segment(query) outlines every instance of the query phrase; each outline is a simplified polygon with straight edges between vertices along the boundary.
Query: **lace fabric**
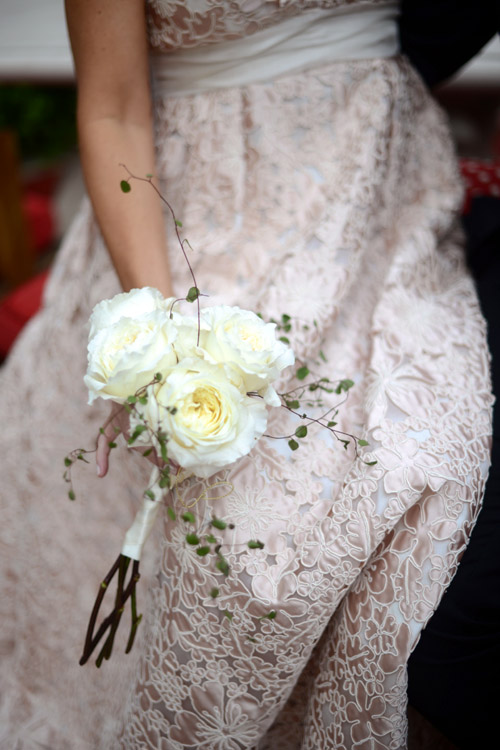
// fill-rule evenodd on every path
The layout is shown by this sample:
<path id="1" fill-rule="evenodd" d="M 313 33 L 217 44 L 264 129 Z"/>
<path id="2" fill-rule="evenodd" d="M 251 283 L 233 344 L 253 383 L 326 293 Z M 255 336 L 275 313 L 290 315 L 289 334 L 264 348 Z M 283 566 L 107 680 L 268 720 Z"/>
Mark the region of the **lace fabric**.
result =
<path id="1" fill-rule="evenodd" d="M 252 83 L 275 80 L 284 75 L 289 75 L 343 60 L 385 58 L 395 56 L 399 50 L 399 43 L 397 22 L 398 4 L 394 1 L 374 6 L 363 4 L 356 9 L 351 6 L 328 8 L 313 8 L 302 14 L 291 16 L 242 38 L 205 45 L 155 54 L 151 58 L 153 85 L 156 97 L 198 94 L 221 88 L 242 87 Z"/>
<path id="2" fill-rule="evenodd" d="M 330 10 L 350 6 L 372 5 L 388 5 L 388 0 L 245 0 L 226 2 L 219 0 L 193 0 L 189 3 L 178 0 L 148 0 L 149 8 L 149 30 L 151 46 L 155 50 L 168 51 L 240 39 L 308 10 L 321 8 Z"/>
<path id="3" fill-rule="evenodd" d="M 12 426 L 1 435 L 7 493 L 0 531 L 4 612 L 0 748 L 141 748 L 226 750 L 403 749 L 406 745 L 406 659 L 453 574 L 478 511 L 488 465 L 491 398 L 484 324 L 464 261 L 456 216 L 462 194 L 445 119 L 405 59 L 341 62 L 267 83 L 156 102 L 158 169 L 193 252 L 197 276 L 211 301 L 259 309 L 265 317 L 293 315 L 291 342 L 299 359 L 336 378 L 353 377 L 357 385 L 340 411 L 339 427 L 370 441 L 362 456 L 376 465 L 353 461 L 353 453 L 314 429 L 293 455 L 282 441 L 262 440 L 250 456 L 216 478 L 225 485 L 185 483 L 175 502 L 196 500 L 200 518 L 213 512 L 237 524 L 225 537 L 232 574 L 225 581 L 185 545 L 182 526 L 166 519 L 144 564 L 146 624 L 132 655 L 117 654 L 100 670 L 78 667 L 86 620 L 100 579 L 116 555 L 147 478 L 136 456 L 116 453 L 111 477 L 103 482 L 81 469 L 76 476 L 77 503 L 67 503 L 61 477 L 63 455 L 77 443 L 90 444 L 105 409 L 84 406 L 85 323 L 95 302 L 118 291 L 119 286 L 87 203 L 59 253 L 42 310 L 18 343 L 3 373 L 4 423 Z M 210 3 L 153 3 L 153 44 L 186 44 L 196 41 L 193 23 L 186 39 L 180 18 L 213 18 L 214 33 L 237 33 L 251 33 L 253 22 L 302 11 L 309 3 Z M 191 285 L 167 221 L 176 291 L 182 293 Z M 279 411 L 268 428 L 271 435 L 290 432 L 288 415 Z M 30 414 L 29 430 L 16 419 L 20 399 Z M 247 550 L 241 543 L 256 536 L 266 544 L 263 550 Z M 19 454 L 31 457 L 25 473 L 19 470 Z M 213 584 L 221 588 L 217 600 L 208 596 Z M 273 609 L 276 619 L 258 619 Z"/>

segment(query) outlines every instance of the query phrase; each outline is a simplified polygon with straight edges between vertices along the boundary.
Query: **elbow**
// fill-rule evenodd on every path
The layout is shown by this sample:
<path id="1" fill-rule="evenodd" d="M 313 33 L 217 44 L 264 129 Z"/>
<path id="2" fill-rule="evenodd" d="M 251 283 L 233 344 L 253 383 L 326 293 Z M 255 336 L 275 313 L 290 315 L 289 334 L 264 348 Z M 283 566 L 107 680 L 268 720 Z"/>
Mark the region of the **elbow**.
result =
<path id="1" fill-rule="evenodd" d="M 79 91 L 77 102 L 77 125 L 80 138 L 84 137 L 89 130 L 93 131 L 96 125 L 103 123 L 112 124 L 119 127 L 139 129 L 144 128 L 150 129 L 152 125 L 152 106 L 149 92 L 139 93 L 132 91 L 120 93 L 116 91 L 108 92 L 104 91 L 98 96 L 88 94 L 84 91 Z"/>

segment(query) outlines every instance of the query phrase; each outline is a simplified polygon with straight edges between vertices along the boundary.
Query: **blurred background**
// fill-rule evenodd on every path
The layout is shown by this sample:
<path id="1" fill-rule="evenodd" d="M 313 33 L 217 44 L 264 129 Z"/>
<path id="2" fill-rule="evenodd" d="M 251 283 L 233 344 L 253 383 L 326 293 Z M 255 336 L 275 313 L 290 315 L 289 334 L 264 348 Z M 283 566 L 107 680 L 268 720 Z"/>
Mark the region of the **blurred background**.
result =
<path id="1" fill-rule="evenodd" d="M 5 357 L 22 327 L 39 308 L 48 272 L 59 243 L 79 205 L 83 192 L 76 145 L 74 72 L 64 17 L 64 2 L 60 0 L 0 0 L 0 360 Z"/>
<path id="2" fill-rule="evenodd" d="M 0 361 L 5 357 L 23 326 L 40 306 L 44 287 L 57 247 L 81 201 L 83 190 L 76 145 L 74 76 L 62 0 L 0 0 Z M 449 115 L 469 196 L 480 191 L 500 196 L 500 41 L 498 36 L 452 80 L 434 91 Z"/>

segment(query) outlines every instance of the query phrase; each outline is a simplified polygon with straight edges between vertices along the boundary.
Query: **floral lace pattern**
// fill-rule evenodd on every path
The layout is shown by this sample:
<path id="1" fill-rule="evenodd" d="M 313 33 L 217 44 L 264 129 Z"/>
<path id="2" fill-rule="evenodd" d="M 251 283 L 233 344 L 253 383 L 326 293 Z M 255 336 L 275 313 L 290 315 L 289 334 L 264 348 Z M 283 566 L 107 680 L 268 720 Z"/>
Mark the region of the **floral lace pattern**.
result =
<path id="1" fill-rule="evenodd" d="M 200 518 L 213 512 L 238 524 L 225 538 L 232 572 L 226 581 L 186 546 L 181 526 L 166 519 L 143 571 L 150 588 L 145 627 L 131 656 L 119 654 L 99 671 L 77 666 L 86 620 L 100 578 L 114 558 L 146 480 L 137 457 L 116 453 L 110 479 L 99 481 L 82 470 L 75 478 L 79 498 L 73 505 L 64 500 L 61 459 L 76 440 L 88 445 L 105 410 L 84 407 L 85 323 L 95 302 L 116 292 L 119 286 L 87 203 L 58 255 L 42 313 L 28 326 L 3 373 L 4 423 L 13 427 L 1 433 L 7 495 L 0 530 L 4 612 L 0 747 L 67 749 L 114 748 L 234 750 L 403 749 L 406 744 L 406 659 L 452 576 L 478 510 L 488 465 L 491 400 L 484 324 L 463 259 L 455 217 L 462 195 L 444 118 L 405 59 L 338 63 L 273 82 L 156 103 L 159 173 L 192 247 L 198 280 L 212 300 L 260 310 L 264 316 L 294 315 L 291 342 L 299 358 L 312 363 L 324 352 L 330 377 L 353 377 L 358 383 L 340 412 L 340 427 L 369 440 L 364 457 L 378 460 L 375 466 L 353 461 L 352 453 L 314 429 L 295 454 L 283 442 L 263 439 L 250 456 L 206 483 L 185 482 L 176 503 L 196 501 Z M 236 34 L 231 19 L 248 17 L 237 33 L 251 33 L 251 23 L 306 9 L 308 2 L 172 3 L 152 1 L 153 44 L 186 44 L 180 8 L 192 20 L 201 7 L 218 14 L 213 26 Z M 175 285 L 180 295 L 190 285 L 169 224 Z M 290 432 L 287 414 L 278 412 L 267 430 L 274 435 Z M 20 398 L 30 413 L 29 432 L 15 418 Z M 241 544 L 252 535 L 265 542 L 264 550 L 248 550 Z M 19 454 L 31 457 L 26 471 L 19 472 Z M 221 589 L 217 600 L 208 595 L 215 584 Z M 276 619 L 259 619 L 273 609 Z"/>
<path id="2" fill-rule="evenodd" d="M 217 0 L 192 0 L 186 3 L 179 0 L 149 0 L 149 26 L 150 40 L 153 48 L 162 51 L 198 46 L 209 43 L 233 40 L 247 36 L 287 18 L 308 10 L 318 8 L 332 9 L 353 4 L 382 4 L 388 0 L 243 0 L 228 2 Z"/>

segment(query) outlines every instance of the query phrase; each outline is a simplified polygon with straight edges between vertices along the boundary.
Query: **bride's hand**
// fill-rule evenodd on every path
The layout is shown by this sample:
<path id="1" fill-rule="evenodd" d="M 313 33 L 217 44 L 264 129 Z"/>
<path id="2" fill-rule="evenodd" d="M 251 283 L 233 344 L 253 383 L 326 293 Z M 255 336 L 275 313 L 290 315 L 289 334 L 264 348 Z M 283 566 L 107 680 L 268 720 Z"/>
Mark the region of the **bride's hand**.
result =
<path id="1" fill-rule="evenodd" d="M 119 434 L 122 433 L 127 440 L 129 433 L 129 416 L 125 408 L 121 405 L 114 402 L 113 401 L 108 418 L 102 428 L 97 440 L 96 461 L 98 477 L 104 477 L 107 473 L 109 465 L 109 455 L 111 451 L 110 443 L 114 443 Z"/>
<path id="2" fill-rule="evenodd" d="M 130 436 L 129 425 L 129 415 L 126 409 L 122 405 L 112 402 L 110 412 L 108 418 L 102 428 L 97 440 L 96 461 L 98 477 L 104 477 L 107 473 L 109 466 L 109 456 L 112 449 L 109 444 L 114 443 L 119 435 L 122 434 L 126 441 Z M 158 455 L 154 449 L 147 457 L 150 462 L 155 464 L 160 468 L 164 467 L 164 462 Z M 170 460 L 170 466 L 173 473 L 177 474 L 180 468 L 176 463 Z M 146 449 L 137 447 L 132 449 L 143 452 Z"/>

